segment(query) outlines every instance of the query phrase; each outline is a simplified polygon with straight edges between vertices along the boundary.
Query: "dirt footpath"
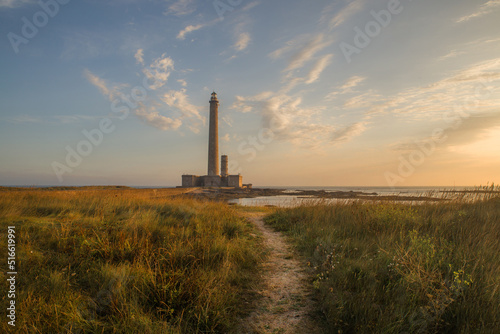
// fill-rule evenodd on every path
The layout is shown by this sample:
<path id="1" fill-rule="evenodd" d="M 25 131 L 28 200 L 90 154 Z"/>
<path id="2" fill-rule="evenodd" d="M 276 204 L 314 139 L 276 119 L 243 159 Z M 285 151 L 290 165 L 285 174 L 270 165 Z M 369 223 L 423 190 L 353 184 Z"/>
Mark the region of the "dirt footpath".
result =
<path id="1" fill-rule="evenodd" d="M 285 237 L 280 233 L 274 231 L 263 223 L 263 214 L 246 213 L 245 216 L 256 225 L 263 235 L 265 244 L 269 251 L 268 260 L 264 263 L 263 284 L 258 294 L 262 296 L 254 309 L 247 318 L 243 319 L 239 333 L 291 333 L 310 334 L 323 333 L 318 326 L 318 321 L 313 318 L 314 306 L 311 284 L 307 280 L 306 268 L 303 263 L 299 262 L 294 255 L 290 245 L 286 242 Z"/>

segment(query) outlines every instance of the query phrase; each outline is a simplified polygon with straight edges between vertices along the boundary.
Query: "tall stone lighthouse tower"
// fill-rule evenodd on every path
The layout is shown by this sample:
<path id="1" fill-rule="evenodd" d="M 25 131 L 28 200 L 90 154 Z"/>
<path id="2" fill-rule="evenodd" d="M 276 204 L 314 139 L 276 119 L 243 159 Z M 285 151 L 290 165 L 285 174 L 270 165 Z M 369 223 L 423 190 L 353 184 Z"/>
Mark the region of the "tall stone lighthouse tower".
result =
<path id="1" fill-rule="evenodd" d="M 227 155 L 220 156 L 222 168 L 220 175 L 219 162 L 218 123 L 218 113 L 219 103 L 216 92 L 212 92 L 210 101 L 209 132 L 208 159 L 208 175 L 201 176 L 189 174 L 182 174 L 182 187 L 220 187 L 241 188 L 245 186 L 242 184 L 242 177 L 240 174 L 236 175 L 229 175 L 228 166 L 229 168 L 228 157 Z M 245 185 L 247 187 L 251 187 L 251 185 Z"/>
<path id="2" fill-rule="evenodd" d="M 214 91 L 211 95 L 210 105 L 209 136 L 208 161 L 208 176 L 219 176 L 219 162 L 218 129 L 218 110 L 219 102 L 217 98 L 217 95 Z"/>

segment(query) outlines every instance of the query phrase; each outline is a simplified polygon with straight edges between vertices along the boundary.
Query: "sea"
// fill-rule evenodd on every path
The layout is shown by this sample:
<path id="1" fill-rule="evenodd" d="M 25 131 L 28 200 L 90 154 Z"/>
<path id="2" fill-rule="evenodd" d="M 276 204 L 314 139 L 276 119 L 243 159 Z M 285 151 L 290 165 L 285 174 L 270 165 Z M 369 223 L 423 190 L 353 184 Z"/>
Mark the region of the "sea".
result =
<path id="1" fill-rule="evenodd" d="M 329 203 L 356 201 L 360 199 L 320 199 L 309 196 L 298 196 L 291 193 L 299 190 L 310 190 L 332 192 L 340 191 L 345 192 L 361 192 L 369 194 L 375 193 L 380 196 L 399 196 L 449 198 L 456 196 L 464 196 L 461 194 L 445 193 L 452 191 L 469 191 L 489 188 L 492 186 L 480 187 L 452 186 L 424 186 L 402 187 L 361 186 L 254 186 L 254 188 L 265 189 L 283 189 L 291 195 L 267 196 L 251 198 L 245 198 L 229 200 L 228 203 L 246 206 L 265 206 L 292 207 L 304 204 L 304 203 L 313 204 L 319 201 Z M 131 186 L 132 188 L 143 189 L 152 189 L 173 188 L 166 186 Z M 425 202 L 416 200 L 417 201 L 399 201 L 405 203 L 416 204 Z M 43 188 L 52 186 L 45 186 L 34 186 Z M 497 185 L 496 190 L 500 190 Z"/>
<path id="2" fill-rule="evenodd" d="M 469 191 L 478 189 L 478 187 L 468 187 L 450 186 L 446 187 L 440 186 L 391 187 L 334 186 L 299 186 L 295 187 L 285 186 L 255 186 L 255 188 L 268 189 L 282 189 L 288 192 L 292 193 L 298 190 L 323 190 L 327 192 L 334 192 L 338 191 L 347 192 L 361 192 L 369 194 L 375 193 L 380 196 L 397 196 L 428 197 L 443 198 L 444 195 L 448 198 L 453 197 L 454 194 L 444 193 L 448 191 Z M 312 197 L 291 195 L 269 196 L 235 199 L 229 201 L 229 203 L 245 206 L 265 206 L 292 207 L 304 204 L 313 204 L 318 202 L 327 203 L 357 201 L 360 199 L 319 199 Z M 401 201 L 410 204 L 417 204 L 425 201 Z"/>

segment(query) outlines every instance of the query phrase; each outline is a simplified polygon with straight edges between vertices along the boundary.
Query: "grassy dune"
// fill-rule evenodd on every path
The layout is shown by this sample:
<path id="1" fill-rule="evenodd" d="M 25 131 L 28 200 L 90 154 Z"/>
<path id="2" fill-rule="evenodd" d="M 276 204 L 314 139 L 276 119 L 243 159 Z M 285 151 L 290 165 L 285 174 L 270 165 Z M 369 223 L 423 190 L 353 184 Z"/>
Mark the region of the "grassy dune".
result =
<path id="1" fill-rule="evenodd" d="M 314 267 L 316 275 L 312 283 L 321 299 L 320 303 L 332 333 L 500 333 L 500 197 L 471 202 L 465 199 L 441 204 L 426 204 L 413 206 L 394 203 L 367 203 L 360 202 L 331 205 L 320 205 L 278 210 L 267 218 L 268 223 L 291 236 L 300 252 L 307 257 L 310 265 Z"/>
<path id="2" fill-rule="evenodd" d="M 254 234 L 253 227 L 240 218 L 232 208 L 224 204 L 170 198 L 180 190 L 88 189 L 75 190 L 0 190 L 0 230 L 1 238 L 0 253 L 7 254 L 6 245 L 7 226 L 15 224 L 17 233 L 17 316 L 16 331 L 20 333 L 162 333 L 229 332 L 235 323 L 245 292 L 258 276 L 256 272 L 262 256 L 261 239 Z M 0 332 L 8 332 L 9 328 L 5 319 L 1 323 Z M 7 305 L 6 294 L 2 294 L 2 305 Z M 5 270 L 1 270 L 0 279 L 5 282 Z"/>

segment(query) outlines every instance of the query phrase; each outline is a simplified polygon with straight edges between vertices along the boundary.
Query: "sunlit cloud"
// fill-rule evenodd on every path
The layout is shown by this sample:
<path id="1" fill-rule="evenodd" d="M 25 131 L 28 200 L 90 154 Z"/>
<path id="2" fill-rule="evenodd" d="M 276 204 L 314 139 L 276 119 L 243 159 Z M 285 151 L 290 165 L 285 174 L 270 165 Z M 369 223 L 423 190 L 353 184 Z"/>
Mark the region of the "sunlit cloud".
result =
<path id="1" fill-rule="evenodd" d="M 358 87 L 361 83 L 365 81 L 366 79 L 365 77 L 357 76 L 352 76 L 341 86 L 340 87 L 336 87 L 333 91 L 326 96 L 325 95 L 325 100 L 328 101 L 334 100 L 337 97 L 345 94 L 354 92 L 354 88 Z"/>
<path id="2" fill-rule="evenodd" d="M 168 7 L 168 10 L 163 14 L 168 15 L 182 16 L 191 14 L 196 11 L 196 5 L 194 0 L 178 0 L 174 2 Z"/>
<path id="3" fill-rule="evenodd" d="M 327 6 L 323 11 L 322 15 L 321 22 L 327 22 L 328 27 L 330 31 L 336 28 L 349 19 L 361 10 L 362 10 L 365 3 L 365 0 L 355 0 L 350 2 L 332 16 L 332 12 L 334 12 L 338 6 L 338 2 Z"/>
<path id="4" fill-rule="evenodd" d="M 85 78 L 92 84 L 99 89 L 100 92 L 110 100 L 112 100 L 119 94 L 119 90 L 117 86 L 113 87 L 108 87 L 109 85 L 102 79 L 88 70 L 89 69 L 85 69 L 83 73 Z"/>
<path id="5" fill-rule="evenodd" d="M 306 84 L 310 84 L 316 82 L 319 78 L 321 74 L 330 64 L 333 57 L 333 54 L 329 54 L 324 56 L 318 60 L 310 71 L 305 82 Z"/>
<path id="6" fill-rule="evenodd" d="M 464 69 L 455 72 L 440 80 L 424 86 L 408 88 L 389 97 L 383 96 L 375 89 L 370 89 L 353 96 L 349 96 L 343 103 L 344 109 L 359 109 L 364 110 L 366 115 L 372 116 L 391 113 L 408 119 L 434 121 L 440 120 L 446 112 L 459 108 L 474 108 L 473 113 L 489 108 L 500 107 L 500 98 L 492 94 L 496 87 L 495 83 L 500 81 L 500 58 L 497 58 L 471 65 Z M 330 100 L 340 95 L 335 91 L 327 96 Z"/>
<path id="7" fill-rule="evenodd" d="M 471 14 L 462 17 L 457 20 L 457 23 L 461 23 L 466 22 L 472 19 L 481 17 L 485 15 L 489 14 L 493 12 L 499 7 L 500 7 L 500 0 L 490 0 L 480 6 L 478 10 Z"/>
<path id="8" fill-rule="evenodd" d="M 182 125 L 182 121 L 179 119 L 173 119 L 160 114 L 156 109 L 156 107 L 152 107 L 148 108 L 141 106 L 135 110 L 135 113 L 138 118 L 153 126 L 161 130 L 176 130 Z"/>
<path id="9" fill-rule="evenodd" d="M 248 33 L 240 33 L 237 40 L 233 47 L 238 51 L 242 51 L 246 49 L 250 43 L 251 39 L 250 34 Z"/>
<path id="10" fill-rule="evenodd" d="M 367 128 L 367 123 L 365 122 L 358 122 L 343 128 L 338 129 L 333 132 L 331 140 L 336 143 L 341 143 L 349 141 L 354 138 L 360 136 Z"/>
<path id="11" fill-rule="evenodd" d="M 297 69 L 303 67 L 305 63 L 312 59 L 316 54 L 332 43 L 332 41 L 326 40 L 324 34 L 317 34 L 314 38 L 304 45 L 300 47 L 298 51 L 294 53 L 292 57 L 290 58 L 289 63 L 285 71 L 289 71 Z"/>
<path id="12" fill-rule="evenodd" d="M 163 86 L 167 83 L 169 77 L 174 69 L 174 61 L 169 57 L 164 54 L 162 56 L 154 60 L 149 67 L 143 68 L 143 73 L 147 79 L 154 82 L 149 88 L 155 90 Z"/>
<path id="13" fill-rule="evenodd" d="M 135 60 L 136 58 L 137 63 L 144 65 L 144 60 L 143 58 L 144 54 L 143 49 L 138 49 L 135 55 Z"/>
<path id="14" fill-rule="evenodd" d="M 142 71 L 148 80 L 154 82 L 148 88 L 151 90 L 146 99 L 137 103 L 137 107 L 133 111 L 136 116 L 146 123 L 156 128 L 163 130 L 177 130 L 184 124 L 192 131 L 197 133 L 206 120 L 200 114 L 200 108 L 194 105 L 189 102 L 189 97 L 185 88 L 178 90 L 165 90 L 164 86 L 167 82 L 174 69 L 174 61 L 169 57 L 164 54 L 153 60 L 149 66 L 143 66 Z M 127 93 L 124 89 L 127 85 L 111 85 L 101 78 L 85 69 L 84 74 L 88 81 L 98 88 L 100 92 L 112 102 Z M 139 49 L 134 56 L 139 63 L 144 64 L 144 53 L 142 49 Z M 183 86 L 187 86 L 187 82 L 183 79 L 176 80 Z M 169 112 L 172 116 L 163 115 L 162 112 L 165 112 L 166 107 L 170 108 Z"/>
<path id="15" fill-rule="evenodd" d="M 171 90 L 167 92 L 161 97 L 162 101 L 166 103 L 168 106 L 173 107 L 179 110 L 184 117 L 193 117 L 201 121 L 205 120 L 200 114 L 200 108 L 191 104 L 189 101 L 189 97 L 186 93 L 186 89 L 182 89 L 180 90 Z"/>
<path id="16" fill-rule="evenodd" d="M 190 33 L 198 30 L 201 29 L 207 25 L 202 24 L 198 24 L 196 25 L 189 25 L 179 32 L 177 36 L 177 39 L 184 40 L 186 35 Z"/>

